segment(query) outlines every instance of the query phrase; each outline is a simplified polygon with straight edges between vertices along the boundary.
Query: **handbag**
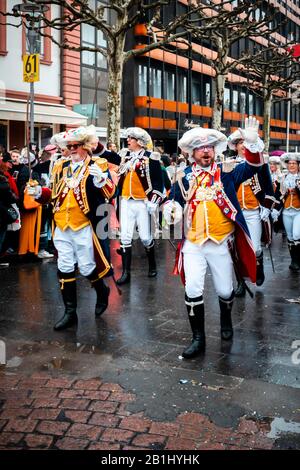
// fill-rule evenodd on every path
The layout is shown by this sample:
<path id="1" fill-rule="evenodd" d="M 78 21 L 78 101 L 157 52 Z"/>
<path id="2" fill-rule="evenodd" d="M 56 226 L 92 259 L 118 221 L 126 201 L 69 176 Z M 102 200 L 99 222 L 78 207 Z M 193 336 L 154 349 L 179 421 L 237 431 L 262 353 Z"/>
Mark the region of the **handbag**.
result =
<path id="1" fill-rule="evenodd" d="M 20 212 L 18 207 L 16 203 L 14 203 L 13 202 L 12 207 L 15 211 L 17 215 L 17 217 L 14 221 L 7 225 L 7 231 L 15 231 L 20 230 L 21 226 L 21 221 Z"/>
<path id="2" fill-rule="evenodd" d="M 0 218 L 2 222 L 3 223 L 7 225 L 12 223 L 16 221 L 19 217 L 19 215 L 15 208 L 11 206 L 6 206 L 3 204 L 1 204 L 0 207 L 1 210 L 0 211 L 1 216 Z"/>
<path id="3" fill-rule="evenodd" d="M 39 204 L 37 201 L 35 201 L 34 197 L 29 195 L 26 188 L 25 187 L 24 194 L 23 205 L 26 210 L 34 209 L 40 206 L 40 202 Z"/>

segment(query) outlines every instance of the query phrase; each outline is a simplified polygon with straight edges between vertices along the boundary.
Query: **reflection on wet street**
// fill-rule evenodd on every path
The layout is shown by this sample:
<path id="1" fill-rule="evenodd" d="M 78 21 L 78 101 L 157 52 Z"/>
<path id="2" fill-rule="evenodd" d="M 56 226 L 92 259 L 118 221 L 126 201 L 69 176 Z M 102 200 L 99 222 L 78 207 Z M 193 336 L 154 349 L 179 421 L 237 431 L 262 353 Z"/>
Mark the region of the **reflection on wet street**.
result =
<path id="1" fill-rule="evenodd" d="M 273 254 L 276 272 L 273 274 L 269 253 L 265 251 L 266 281 L 262 287 L 250 286 L 255 296 L 236 299 L 233 310 L 234 336 L 232 343 L 221 341 L 220 336 L 218 299 L 215 294 L 209 273 L 206 280 L 205 300 L 207 348 L 205 355 L 188 361 L 182 359 L 181 354 L 191 337 L 184 302 L 184 290 L 179 279 L 171 274 L 174 260 L 174 251 L 167 241 L 158 241 L 157 253 L 159 272 L 157 278 L 147 278 L 147 260 L 140 243 L 135 243 L 131 284 L 123 286 L 121 297 L 110 279 L 111 294 L 109 308 L 101 318 L 94 318 L 95 293 L 84 278 L 78 276 L 78 326 L 61 332 L 53 332 L 53 323 L 64 313 L 57 280 L 55 260 L 40 263 L 14 264 L 1 272 L 0 323 L 0 338 L 5 340 L 7 345 L 7 371 L 60 371 L 86 378 L 101 374 L 138 395 L 134 410 L 147 409 L 150 416 L 171 418 L 176 411 L 185 410 L 200 411 L 226 426 L 245 414 L 284 418 L 288 421 L 300 421 L 300 364 L 292 358 L 299 358 L 292 344 L 300 338 L 300 303 L 287 301 L 299 298 L 300 276 L 288 270 L 289 259 L 286 242 L 281 235 L 275 235 Z M 112 244 L 113 262 L 116 273 L 120 272 L 121 260 L 115 251 L 117 244 L 114 240 Z M 171 401 L 170 409 L 162 404 L 168 396 Z M 273 425 L 270 432 L 276 433 Z"/>

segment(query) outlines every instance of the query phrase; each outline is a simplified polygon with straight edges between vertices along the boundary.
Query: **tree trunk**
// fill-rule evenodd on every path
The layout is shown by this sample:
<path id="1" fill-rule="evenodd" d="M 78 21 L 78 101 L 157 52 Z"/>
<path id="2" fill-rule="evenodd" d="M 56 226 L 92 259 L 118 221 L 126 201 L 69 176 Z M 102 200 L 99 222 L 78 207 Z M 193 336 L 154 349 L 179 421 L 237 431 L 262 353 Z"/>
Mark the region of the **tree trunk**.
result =
<path id="1" fill-rule="evenodd" d="M 118 149 L 120 145 L 120 131 L 121 109 L 121 100 L 122 78 L 124 59 L 124 50 L 125 36 L 120 35 L 112 46 L 108 43 L 108 55 L 107 59 L 108 63 L 108 78 L 107 101 L 107 140 L 115 143 Z"/>
<path id="2" fill-rule="evenodd" d="M 221 128 L 222 122 L 223 108 L 224 94 L 224 89 L 225 85 L 226 75 L 225 75 L 221 73 L 217 74 L 215 78 L 215 93 L 213 109 L 212 124 L 212 128 L 218 130 L 222 129 Z"/>
<path id="3" fill-rule="evenodd" d="M 270 138 L 270 124 L 271 116 L 272 98 L 272 94 L 269 93 L 264 96 L 264 102 L 263 123 L 263 138 L 265 146 L 265 152 L 269 152 Z"/>

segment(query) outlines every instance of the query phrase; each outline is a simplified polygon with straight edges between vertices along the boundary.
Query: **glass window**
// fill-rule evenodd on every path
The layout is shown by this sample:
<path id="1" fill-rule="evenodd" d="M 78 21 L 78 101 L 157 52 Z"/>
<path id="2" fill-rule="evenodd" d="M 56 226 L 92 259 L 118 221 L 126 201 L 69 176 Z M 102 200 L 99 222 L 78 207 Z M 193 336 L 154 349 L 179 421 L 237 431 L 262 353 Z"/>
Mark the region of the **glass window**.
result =
<path id="1" fill-rule="evenodd" d="M 97 88 L 104 89 L 106 90 L 108 86 L 108 72 L 106 71 L 97 71 Z"/>
<path id="2" fill-rule="evenodd" d="M 93 66 L 95 66 L 95 53 L 93 52 L 86 51 L 82 51 L 82 63 L 86 65 Z"/>
<path id="3" fill-rule="evenodd" d="M 146 96 L 148 95 L 147 88 L 147 67 L 143 65 L 139 65 L 138 68 L 138 76 L 139 88 L 138 90 L 139 96 Z"/>
<path id="4" fill-rule="evenodd" d="M 107 69 L 107 60 L 105 56 L 99 52 L 97 54 L 97 65 L 99 68 L 103 68 Z"/>
<path id="5" fill-rule="evenodd" d="M 84 67 L 82 67 L 82 71 L 81 82 L 82 86 L 90 87 L 94 87 L 95 85 L 95 69 L 88 68 Z"/>
<path id="6" fill-rule="evenodd" d="M 82 34 L 82 42 L 85 42 L 94 45 L 95 41 L 95 29 L 94 27 L 89 25 L 90 24 L 82 24 L 82 30 L 81 28 Z"/>
<path id="7" fill-rule="evenodd" d="M 178 77 L 178 94 L 177 92 L 178 97 L 178 101 L 183 102 L 187 102 L 187 77 L 183 75 L 179 74 Z"/>
<path id="8" fill-rule="evenodd" d="M 243 92 L 241 92 L 240 95 L 240 113 L 245 114 L 246 110 L 246 94 Z"/>
<path id="9" fill-rule="evenodd" d="M 98 90 L 97 93 L 97 102 L 100 108 L 106 108 L 107 100 L 107 93 L 106 91 Z"/>
<path id="10" fill-rule="evenodd" d="M 238 110 L 238 92 L 235 90 L 233 90 L 232 97 L 232 111 L 233 111 L 237 112 Z"/>
<path id="11" fill-rule="evenodd" d="M 248 109 L 249 115 L 253 115 L 254 113 L 254 99 L 253 95 L 249 93 L 249 111 Z"/>
<path id="12" fill-rule="evenodd" d="M 97 43 L 98 45 L 103 47 L 107 47 L 107 41 L 102 31 L 100 30 L 98 30 L 97 33 Z"/>
<path id="13" fill-rule="evenodd" d="M 151 68 L 150 71 L 150 95 L 157 98 L 162 98 L 162 71 L 158 69 Z"/>
<path id="14" fill-rule="evenodd" d="M 165 74 L 165 90 L 164 97 L 165 99 L 174 101 L 175 97 L 175 75 L 171 72 L 166 71 Z"/>
<path id="15" fill-rule="evenodd" d="M 230 89 L 225 87 L 224 92 L 224 108 L 228 110 L 230 110 Z"/>
<path id="16" fill-rule="evenodd" d="M 46 128 L 42 127 L 41 130 L 40 134 L 41 138 L 41 148 L 44 148 L 50 141 L 51 136 L 52 138 L 53 133 L 53 129 L 52 127 L 48 127 Z"/>
<path id="17" fill-rule="evenodd" d="M 82 101 L 81 99 L 82 104 L 91 104 L 94 102 L 95 94 L 95 89 L 82 88 Z"/>
<path id="18" fill-rule="evenodd" d="M 107 114 L 106 110 L 102 109 L 100 109 L 99 112 L 99 116 L 96 123 L 98 127 L 107 127 Z"/>
<path id="19" fill-rule="evenodd" d="M 200 105 L 201 103 L 201 91 L 200 82 L 195 80 L 193 80 L 192 85 L 192 103 L 195 105 Z"/>
<path id="20" fill-rule="evenodd" d="M 205 86 L 205 106 L 210 107 L 211 103 L 211 87 L 210 83 L 206 83 Z"/>

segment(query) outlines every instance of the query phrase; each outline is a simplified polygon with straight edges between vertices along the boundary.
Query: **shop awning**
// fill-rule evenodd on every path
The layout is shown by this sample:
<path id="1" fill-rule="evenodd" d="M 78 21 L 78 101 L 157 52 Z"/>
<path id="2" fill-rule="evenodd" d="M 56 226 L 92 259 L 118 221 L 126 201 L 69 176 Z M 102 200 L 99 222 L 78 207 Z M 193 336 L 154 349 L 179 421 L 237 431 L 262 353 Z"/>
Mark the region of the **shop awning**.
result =
<path id="1" fill-rule="evenodd" d="M 68 109 L 63 105 L 54 105 L 44 103 L 46 104 L 35 104 L 34 109 L 34 122 L 37 123 L 74 125 L 87 125 L 87 117 Z M 0 100 L 0 120 L 26 121 L 26 102 L 6 99 L 4 100 Z"/>

